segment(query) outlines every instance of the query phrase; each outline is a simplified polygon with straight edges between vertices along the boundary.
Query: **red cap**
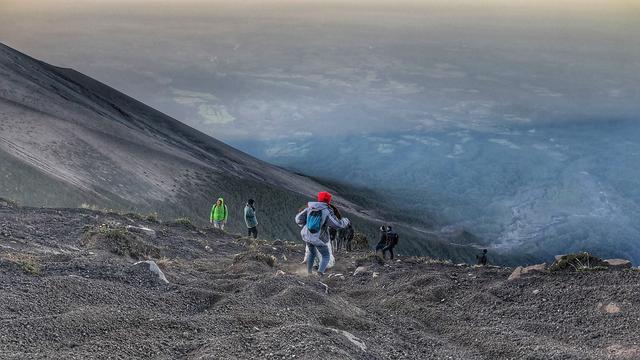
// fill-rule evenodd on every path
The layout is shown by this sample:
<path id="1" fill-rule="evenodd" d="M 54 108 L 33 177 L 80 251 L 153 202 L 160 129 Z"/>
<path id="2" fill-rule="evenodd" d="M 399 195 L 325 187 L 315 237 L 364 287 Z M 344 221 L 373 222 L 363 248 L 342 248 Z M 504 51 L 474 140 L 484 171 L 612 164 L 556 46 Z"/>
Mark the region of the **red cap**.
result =
<path id="1" fill-rule="evenodd" d="M 332 196 L 329 192 L 323 192 L 325 191 L 317 193 L 317 197 L 319 202 L 324 202 L 328 204 L 331 202 Z"/>

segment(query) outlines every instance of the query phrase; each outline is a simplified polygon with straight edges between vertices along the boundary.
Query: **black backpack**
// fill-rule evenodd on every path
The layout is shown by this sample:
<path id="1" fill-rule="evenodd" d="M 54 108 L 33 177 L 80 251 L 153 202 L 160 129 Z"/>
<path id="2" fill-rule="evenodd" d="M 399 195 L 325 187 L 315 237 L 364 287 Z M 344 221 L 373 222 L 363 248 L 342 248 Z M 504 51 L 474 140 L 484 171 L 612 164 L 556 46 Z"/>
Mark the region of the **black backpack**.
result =
<path id="1" fill-rule="evenodd" d="M 387 244 L 393 246 L 397 245 L 399 241 L 399 237 L 397 233 L 391 232 L 392 233 L 387 233 Z"/>

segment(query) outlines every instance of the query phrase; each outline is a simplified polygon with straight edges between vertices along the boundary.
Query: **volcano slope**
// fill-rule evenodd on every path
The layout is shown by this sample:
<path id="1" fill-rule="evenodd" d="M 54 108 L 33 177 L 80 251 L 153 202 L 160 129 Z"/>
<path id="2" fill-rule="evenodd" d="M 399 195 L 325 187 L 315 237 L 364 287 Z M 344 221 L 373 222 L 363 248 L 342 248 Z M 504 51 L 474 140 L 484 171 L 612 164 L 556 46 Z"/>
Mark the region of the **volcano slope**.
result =
<path id="1" fill-rule="evenodd" d="M 637 359 L 640 355 L 640 305 L 638 296 L 640 275 L 634 270 L 538 273 L 507 282 L 510 268 L 459 266 L 406 256 L 380 265 L 363 251 L 337 255 L 337 265 L 323 279 L 306 275 L 301 263 L 304 247 L 294 242 L 250 240 L 208 228 L 198 228 L 186 221 L 162 222 L 132 214 L 103 213 L 89 210 L 21 208 L 0 202 L 0 359 L 78 359 L 101 358 L 163 359 L 320 359 Z M 169 282 L 165 283 L 146 268 L 132 264 L 144 258 L 156 260 Z M 364 273 L 353 275 L 356 265 L 367 264 Z"/>
<path id="2" fill-rule="evenodd" d="M 281 209 L 296 209 L 309 201 L 308 196 L 328 187 L 306 177 L 292 173 L 254 158 L 233 148 L 74 70 L 56 67 L 30 57 L 0 43 L 0 175 L 0 196 L 15 200 L 24 205 L 55 207 L 78 207 L 83 204 L 101 209 L 126 209 L 146 212 L 155 211 L 167 218 L 187 216 L 202 224 L 207 220 L 212 203 L 222 195 L 230 208 L 229 227 L 237 232 L 244 228 L 242 212 L 247 198 L 254 198 L 262 210 L 263 235 L 275 238 L 295 235 L 295 225 L 281 226 L 280 218 L 285 215 Z M 362 212 L 363 208 L 337 196 L 336 201 L 345 209 L 369 219 L 375 216 L 375 211 Z"/>

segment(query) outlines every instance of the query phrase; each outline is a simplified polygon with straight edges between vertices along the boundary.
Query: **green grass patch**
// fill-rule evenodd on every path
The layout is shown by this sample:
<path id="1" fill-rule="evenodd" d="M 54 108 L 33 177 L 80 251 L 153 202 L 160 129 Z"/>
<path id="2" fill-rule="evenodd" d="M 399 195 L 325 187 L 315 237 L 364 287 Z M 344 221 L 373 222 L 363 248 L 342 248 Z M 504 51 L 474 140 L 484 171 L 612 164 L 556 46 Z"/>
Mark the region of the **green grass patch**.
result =
<path id="1" fill-rule="evenodd" d="M 17 201 L 9 199 L 4 198 L 0 198 L 0 206 L 15 208 L 19 206 Z"/>
<path id="2" fill-rule="evenodd" d="M 158 218 L 158 213 L 154 213 L 156 212 L 148 214 L 147 214 L 145 218 L 146 221 L 156 223 L 159 221 Z"/>
<path id="3" fill-rule="evenodd" d="M 601 259 L 596 257 L 586 252 L 581 252 L 565 255 L 557 260 L 549 267 L 549 271 L 563 271 L 567 270 L 580 271 L 589 271 L 607 269 L 607 264 Z"/>
<path id="4" fill-rule="evenodd" d="M 10 262 L 17 265 L 25 274 L 33 276 L 37 276 L 41 275 L 41 266 L 38 259 L 35 257 L 30 255 L 16 254 L 8 254 L 3 257 Z"/>
<path id="5" fill-rule="evenodd" d="M 182 217 L 174 220 L 172 223 L 174 225 L 182 226 L 187 228 L 194 229 L 196 228 L 192 221 L 188 218 L 186 217 Z"/>
<path id="6" fill-rule="evenodd" d="M 147 242 L 136 234 L 130 232 L 124 227 L 102 224 L 98 228 L 86 229 L 85 236 L 83 240 L 83 246 L 94 246 L 100 248 L 105 248 L 113 253 L 120 256 L 128 256 L 134 259 L 140 260 L 144 260 L 152 258 L 162 258 L 162 251 L 157 247 Z"/>

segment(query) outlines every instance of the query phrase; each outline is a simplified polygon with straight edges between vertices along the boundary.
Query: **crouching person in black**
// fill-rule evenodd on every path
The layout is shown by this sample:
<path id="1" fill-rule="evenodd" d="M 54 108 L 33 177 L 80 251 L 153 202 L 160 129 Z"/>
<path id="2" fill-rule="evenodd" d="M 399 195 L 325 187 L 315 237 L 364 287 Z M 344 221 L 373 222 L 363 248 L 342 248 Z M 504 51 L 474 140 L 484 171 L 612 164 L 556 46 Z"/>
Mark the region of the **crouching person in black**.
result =
<path id="1" fill-rule="evenodd" d="M 477 263 L 477 265 L 485 266 L 488 264 L 487 253 L 487 249 L 484 249 L 481 255 L 476 255 Z"/>
<path id="2" fill-rule="evenodd" d="M 387 240 L 386 245 L 382 250 L 383 258 L 387 257 L 386 256 L 386 251 L 389 251 L 390 255 L 390 259 L 393 260 L 394 256 L 393 250 L 396 245 L 397 245 L 399 241 L 399 237 L 397 233 L 394 232 L 391 226 L 388 226 L 387 229 L 386 236 Z"/>
<path id="3" fill-rule="evenodd" d="M 391 226 L 384 226 L 384 225 L 380 227 L 381 235 L 380 240 L 376 247 L 376 253 L 381 250 L 383 259 L 386 258 L 386 252 L 389 251 L 390 255 L 390 259 L 394 258 L 393 248 L 398 244 L 399 238 L 398 234 L 394 232 Z"/>

